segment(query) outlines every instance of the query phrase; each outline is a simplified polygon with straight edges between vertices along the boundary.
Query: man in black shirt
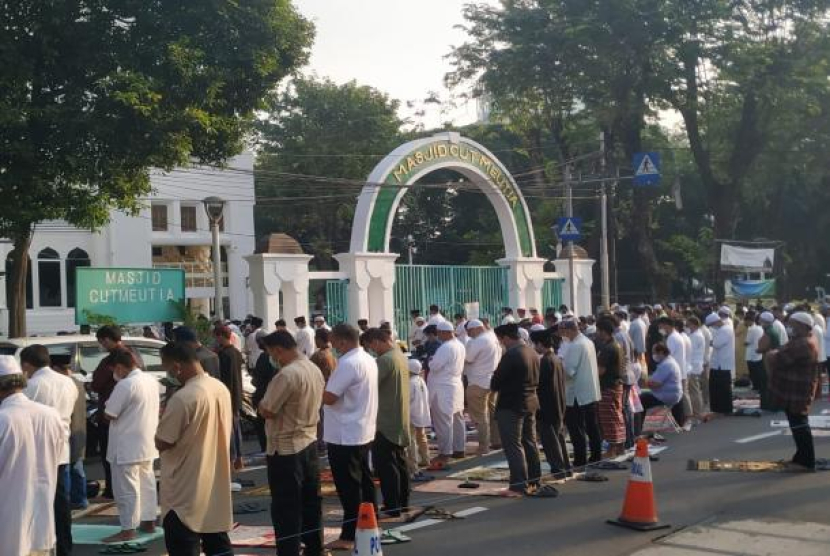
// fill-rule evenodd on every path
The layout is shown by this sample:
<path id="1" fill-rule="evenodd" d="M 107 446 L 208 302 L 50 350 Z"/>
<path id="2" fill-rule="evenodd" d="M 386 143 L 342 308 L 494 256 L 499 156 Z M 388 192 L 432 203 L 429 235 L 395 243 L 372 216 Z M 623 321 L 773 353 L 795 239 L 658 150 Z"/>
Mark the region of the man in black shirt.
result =
<path id="1" fill-rule="evenodd" d="M 198 338 L 196 331 L 188 327 L 182 326 L 176 328 L 172 331 L 173 341 L 183 343 L 193 348 L 204 371 L 213 378 L 221 379 L 219 360 L 216 353 L 202 345 Z"/>
<path id="2" fill-rule="evenodd" d="M 535 416 L 539 406 L 537 391 L 539 383 L 539 359 L 531 348 L 523 344 L 520 338 L 518 325 L 512 323 L 500 326 L 495 329 L 495 334 L 506 349 L 491 379 L 491 390 L 498 394 L 495 415 L 510 471 L 510 485 L 504 495 L 508 497 L 518 497 L 531 492 L 540 484 L 541 470 L 535 432 Z"/>
<path id="3" fill-rule="evenodd" d="M 220 367 L 220 379 L 230 391 L 233 417 L 233 425 L 230 451 L 234 469 L 238 470 L 243 467 L 242 456 L 242 439 L 240 421 L 242 402 L 242 369 L 244 362 L 241 352 L 233 345 L 232 338 L 233 333 L 228 326 L 217 326 L 214 331 L 217 344 L 217 351 Z"/>
<path id="4" fill-rule="evenodd" d="M 604 457 L 615 457 L 623 454 L 626 435 L 625 423 L 623 409 L 623 381 L 625 374 L 623 363 L 624 357 L 620 346 L 615 339 L 614 334 L 616 324 L 611 317 L 603 317 L 597 324 L 597 335 L 596 339 L 598 368 L 602 398 L 599 403 L 599 420 L 604 440 L 608 443 L 608 450 Z"/>
<path id="5" fill-rule="evenodd" d="M 532 332 L 531 337 L 535 350 L 540 356 L 538 395 L 540 408 L 537 414 L 537 428 L 544 452 L 554 478 L 561 479 L 566 477 L 571 468 L 566 445 L 564 419 L 566 407 L 566 376 L 561 359 L 554 352 L 553 345 L 554 337 L 551 329 Z"/>

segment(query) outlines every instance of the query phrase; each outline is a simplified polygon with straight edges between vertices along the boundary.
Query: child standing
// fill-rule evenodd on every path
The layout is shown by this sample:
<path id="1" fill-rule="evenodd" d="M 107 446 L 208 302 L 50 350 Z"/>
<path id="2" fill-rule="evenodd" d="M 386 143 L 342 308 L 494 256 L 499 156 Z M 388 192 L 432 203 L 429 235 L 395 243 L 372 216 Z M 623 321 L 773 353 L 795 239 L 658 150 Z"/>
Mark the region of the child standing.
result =
<path id="1" fill-rule="evenodd" d="M 409 468 L 416 481 L 424 475 L 419 471 L 419 467 L 429 465 L 429 453 L 426 432 L 431 423 L 427 386 L 421 375 L 422 369 L 422 363 L 417 359 L 410 359 L 408 363 L 410 375 L 410 429 L 411 427 L 409 454 Z"/>

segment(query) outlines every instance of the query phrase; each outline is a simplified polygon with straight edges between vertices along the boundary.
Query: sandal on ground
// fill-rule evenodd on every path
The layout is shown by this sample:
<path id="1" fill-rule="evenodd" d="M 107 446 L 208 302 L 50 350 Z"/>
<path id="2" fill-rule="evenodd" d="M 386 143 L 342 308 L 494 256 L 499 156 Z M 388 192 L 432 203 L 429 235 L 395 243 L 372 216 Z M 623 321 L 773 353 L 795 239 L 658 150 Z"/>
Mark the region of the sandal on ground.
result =
<path id="1" fill-rule="evenodd" d="M 147 548 L 143 544 L 128 542 L 124 542 L 124 543 L 108 545 L 103 549 L 98 552 L 101 554 L 132 554 L 146 552 Z"/>
<path id="2" fill-rule="evenodd" d="M 598 463 L 593 466 L 597 469 L 606 470 L 627 470 L 628 466 L 622 463 L 613 461 L 603 461 Z"/>
<path id="3" fill-rule="evenodd" d="M 526 495 L 521 492 L 508 489 L 505 489 L 499 492 L 499 496 L 505 498 L 522 498 Z"/>
<path id="4" fill-rule="evenodd" d="M 239 504 L 234 507 L 233 513 L 241 515 L 259 513 L 265 511 L 259 504 L 255 503 L 242 503 L 244 504 Z"/>
<path id="5" fill-rule="evenodd" d="M 609 480 L 608 477 L 594 472 L 588 472 L 581 476 L 578 480 L 589 482 L 606 482 Z"/>
<path id="6" fill-rule="evenodd" d="M 396 530 L 392 529 L 383 531 L 381 535 L 381 545 L 400 544 L 404 543 L 411 542 L 412 539 Z"/>
<path id="7" fill-rule="evenodd" d="M 415 483 L 424 483 L 429 482 L 435 480 L 435 477 L 430 476 L 419 472 L 411 477 L 411 481 Z"/>
<path id="8" fill-rule="evenodd" d="M 432 472 L 443 471 L 448 471 L 452 469 L 446 462 L 440 461 L 434 461 L 425 469 Z"/>
<path id="9" fill-rule="evenodd" d="M 325 549 L 333 551 L 353 551 L 355 545 L 354 541 L 350 541 L 341 539 L 338 539 L 325 545 Z"/>
<path id="10" fill-rule="evenodd" d="M 539 498 L 553 498 L 558 497 L 559 493 L 557 489 L 551 485 L 546 484 L 537 488 L 532 492 L 527 495 L 529 496 Z"/>
<path id="11" fill-rule="evenodd" d="M 460 520 L 465 518 L 456 515 L 444 509 L 440 508 L 433 508 L 435 507 L 427 509 L 424 513 L 425 516 L 431 518 L 445 520 Z"/>

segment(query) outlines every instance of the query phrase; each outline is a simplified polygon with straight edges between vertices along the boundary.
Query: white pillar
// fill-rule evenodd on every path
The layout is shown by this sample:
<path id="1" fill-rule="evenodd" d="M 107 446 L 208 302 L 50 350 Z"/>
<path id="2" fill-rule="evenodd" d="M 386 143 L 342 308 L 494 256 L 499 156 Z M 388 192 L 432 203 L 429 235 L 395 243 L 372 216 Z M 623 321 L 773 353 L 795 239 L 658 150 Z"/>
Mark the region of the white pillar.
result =
<path id="1" fill-rule="evenodd" d="M 592 268 L 596 261 L 591 259 L 578 258 L 573 260 L 574 268 L 574 274 L 576 282 L 576 307 L 570 308 L 576 316 L 586 316 L 593 313 L 592 299 L 593 272 Z M 569 278 L 571 259 L 557 259 L 553 261 L 558 274 L 565 277 L 563 284 L 562 293 L 563 302 L 567 305 L 570 298 L 570 291 L 571 286 Z"/>
<path id="2" fill-rule="evenodd" d="M 519 308 L 536 308 L 543 312 L 542 301 L 542 293 L 545 277 L 544 267 L 546 260 L 538 258 L 516 258 L 514 259 L 501 259 L 495 262 L 501 266 L 508 267 L 508 276 L 509 292 L 508 297 L 510 307 L 514 309 Z"/>
<path id="3" fill-rule="evenodd" d="M 245 257 L 249 265 L 250 279 L 250 288 L 254 299 L 253 313 L 264 320 L 268 328 L 272 327 L 274 322 L 282 317 L 290 324 L 293 324 L 293 318 L 303 315 L 307 317 L 309 277 L 308 264 L 313 257 L 309 255 L 291 254 L 256 254 Z M 283 315 L 280 314 L 279 293 L 283 293 Z"/>
<path id="4" fill-rule="evenodd" d="M 334 256 L 340 264 L 340 271 L 345 273 L 349 278 L 348 294 L 349 322 L 354 324 L 361 318 L 368 319 L 370 326 L 377 326 L 383 320 L 394 322 L 394 298 L 395 262 L 400 255 L 388 253 L 345 253 Z"/>
<path id="5" fill-rule="evenodd" d="M 228 286 L 224 291 L 229 298 L 230 311 L 229 318 L 242 320 L 249 313 L 247 288 L 245 287 L 248 277 L 248 266 L 238 246 L 234 244 L 225 244 L 225 250 L 227 257 Z"/>

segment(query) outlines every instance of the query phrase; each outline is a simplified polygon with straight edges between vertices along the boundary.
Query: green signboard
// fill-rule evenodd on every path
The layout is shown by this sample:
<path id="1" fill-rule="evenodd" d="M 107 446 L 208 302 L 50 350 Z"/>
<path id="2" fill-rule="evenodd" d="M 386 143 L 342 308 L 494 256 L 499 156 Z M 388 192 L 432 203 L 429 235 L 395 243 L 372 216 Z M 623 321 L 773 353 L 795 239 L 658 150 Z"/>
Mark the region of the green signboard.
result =
<path id="1" fill-rule="evenodd" d="M 78 325 L 89 324 L 90 316 L 106 316 L 120 324 L 160 322 L 180 320 L 179 304 L 185 301 L 185 274 L 183 270 L 175 269 L 106 268 L 76 268 L 77 276 L 75 321 Z"/>

